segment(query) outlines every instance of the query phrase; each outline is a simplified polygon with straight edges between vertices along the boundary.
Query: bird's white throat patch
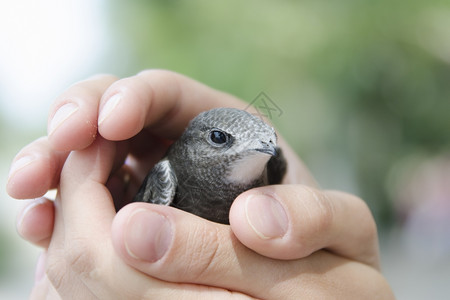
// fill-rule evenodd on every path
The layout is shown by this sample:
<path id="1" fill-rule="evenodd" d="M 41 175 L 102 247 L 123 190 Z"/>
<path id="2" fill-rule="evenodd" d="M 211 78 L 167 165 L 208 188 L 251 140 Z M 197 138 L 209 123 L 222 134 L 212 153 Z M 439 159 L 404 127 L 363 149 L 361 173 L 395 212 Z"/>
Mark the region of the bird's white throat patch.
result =
<path id="1" fill-rule="evenodd" d="M 265 168 L 267 163 L 271 156 L 267 154 L 260 152 L 254 152 L 253 154 L 247 155 L 233 163 L 231 170 L 228 175 L 227 178 L 228 181 L 234 183 L 248 184 L 252 182 L 256 179 L 260 177 Z"/>

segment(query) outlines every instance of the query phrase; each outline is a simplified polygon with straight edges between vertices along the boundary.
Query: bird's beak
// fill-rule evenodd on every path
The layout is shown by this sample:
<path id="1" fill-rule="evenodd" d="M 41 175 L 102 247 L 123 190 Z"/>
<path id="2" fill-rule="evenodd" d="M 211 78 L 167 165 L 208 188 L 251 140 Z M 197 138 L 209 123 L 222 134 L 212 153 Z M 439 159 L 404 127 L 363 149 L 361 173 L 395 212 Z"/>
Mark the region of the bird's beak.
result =
<path id="1" fill-rule="evenodd" d="M 260 141 L 260 147 L 259 147 L 254 150 L 273 156 L 275 156 L 277 152 L 276 146 L 272 141 L 268 142 Z"/>

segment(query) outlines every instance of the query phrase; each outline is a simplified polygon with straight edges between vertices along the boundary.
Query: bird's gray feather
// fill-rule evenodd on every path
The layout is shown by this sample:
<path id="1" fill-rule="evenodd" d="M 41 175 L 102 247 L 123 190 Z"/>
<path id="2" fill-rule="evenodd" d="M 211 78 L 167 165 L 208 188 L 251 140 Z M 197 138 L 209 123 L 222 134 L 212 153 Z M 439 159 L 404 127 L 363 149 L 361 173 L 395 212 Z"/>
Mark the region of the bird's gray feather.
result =
<path id="1" fill-rule="evenodd" d="M 135 201 L 139 201 L 152 203 L 166 205 L 170 205 L 173 200 L 175 196 L 177 184 L 177 179 L 175 174 L 168 159 L 163 159 L 155 165 L 146 177 L 139 191 L 135 197 Z"/>

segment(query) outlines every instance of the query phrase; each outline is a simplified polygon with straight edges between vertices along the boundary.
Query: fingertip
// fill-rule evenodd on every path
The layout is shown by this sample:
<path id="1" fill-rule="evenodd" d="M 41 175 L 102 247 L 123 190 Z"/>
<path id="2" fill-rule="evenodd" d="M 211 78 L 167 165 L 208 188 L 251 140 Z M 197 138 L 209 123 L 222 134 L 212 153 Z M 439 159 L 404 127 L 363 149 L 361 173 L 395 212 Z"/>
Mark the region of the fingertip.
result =
<path id="1" fill-rule="evenodd" d="M 280 252 L 280 250 L 286 247 L 289 237 L 290 225 L 289 215 L 283 203 L 269 190 L 253 189 L 242 194 L 236 198 L 231 207 L 230 212 L 230 225 L 233 232 L 240 241 L 242 243 L 256 252 L 265 256 L 280 259 L 290 259 L 290 256 L 286 256 L 286 252 Z"/>
<path id="2" fill-rule="evenodd" d="M 30 242 L 41 247 L 47 247 L 53 231 L 54 219 L 54 207 L 53 202 L 45 198 L 37 198 L 39 199 L 30 200 L 19 213 L 17 217 L 17 223 L 16 225 L 17 231 L 21 237 Z"/>
<path id="3" fill-rule="evenodd" d="M 79 105 L 76 103 L 72 102 L 68 102 L 59 106 L 53 114 L 49 117 L 48 124 L 48 135 L 50 136 L 68 119 L 79 110 Z"/>
<path id="4" fill-rule="evenodd" d="M 24 156 L 15 159 L 10 170 L 6 187 L 7 194 L 16 199 L 28 199 L 42 196 L 51 188 L 53 181 L 53 176 L 56 167 L 54 161 L 48 156 L 36 154 L 25 154 Z"/>
<path id="5" fill-rule="evenodd" d="M 48 122 L 48 140 L 53 149 L 60 151 L 67 151 L 83 149 L 89 146 L 95 139 L 97 132 L 97 107 L 92 103 L 87 102 L 83 103 L 83 99 L 77 99 L 73 96 L 69 102 L 64 102 L 54 107 L 54 112 L 50 114 Z"/>
<path id="6" fill-rule="evenodd" d="M 128 225 L 130 216 L 134 214 L 138 210 L 139 210 L 142 203 L 138 203 L 134 202 L 124 206 L 117 212 L 113 219 L 111 226 L 111 237 L 113 246 L 118 254 L 126 261 L 130 261 L 130 259 L 135 259 L 130 256 L 126 248 L 125 243 L 125 233 L 127 225 Z"/>
<path id="7" fill-rule="evenodd" d="M 98 122 L 98 131 L 106 139 L 115 141 L 124 140 L 133 137 L 143 129 L 145 124 L 146 113 L 150 104 L 148 98 L 152 96 L 145 92 L 149 89 L 141 82 L 132 78 L 125 78 L 114 83 L 105 93 L 100 102 Z"/>
<path id="8" fill-rule="evenodd" d="M 259 254 L 276 259 L 298 259 L 308 256 L 312 253 L 321 249 L 326 249 L 337 254 L 354 259 L 376 267 L 378 259 L 378 244 L 375 224 L 367 205 L 359 198 L 342 192 L 322 191 L 303 185 L 272 185 L 254 189 L 241 194 L 234 202 L 230 211 L 230 224 L 233 231 L 240 242 Z M 267 205 L 267 196 L 278 202 L 285 212 L 288 219 L 288 228 L 284 235 L 277 236 L 272 233 L 279 233 L 279 227 L 282 213 L 274 204 Z M 277 222 L 270 221 L 265 210 L 278 215 Z"/>
<path id="9" fill-rule="evenodd" d="M 23 196 L 22 194 L 23 190 L 17 187 L 21 185 L 23 170 L 27 168 L 31 165 L 37 161 L 35 155 L 25 155 L 21 157 L 18 155 L 13 161 L 13 163 L 11 164 L 6 186 L 6 190 L 9 195 L 14 198 L 19 199 Z M 26 199 L 26 197 L 23 198 Z"/>
<path id="10" fill-rule="evenodd" d="M 149 263 L 153 263 L 161 259 L 169 249 L 172 242 L 174 229 L 171 220 L 164 212 L 164 207 L 142 203 L 133 203 L 126 206 L 118 212 L 113 221 L 112 228 L 112 237 L 113 245 L 118 253 L 127 261 Z"/>
<path id="11" fill-rule="evenodd" d="M 130 257 L 125 245 L 124 238 L 125 232 L 129 217 L 137 208 L 134 207 L 140 203 L 130 203 L 120 209 L 114 217 L 111 226 L 111 237 L 113 246 L 115 250 L 125 261 L 129 261 L 133 257 Z"/>
<path id="12" fill-rule="evenodd" d="M 110 75 L 97 75 L 83 81 L 78 82 L 71 86 L 55 100 L 50 112 L 48 122 L 48 134 L 50 143 L 55 150 L 64 151 L 80 150 L 89 146 L 95 139 L 97 131 L 97 121 L 99 102 L 104 92 L 117 78 Z"/>
<path id="13" fill-rule="evenodd" d="M 321 211 L 322 207 L 310 206 L 312 189 L 301 185 L 271 185 L 250 190 L 240 195 L 235 201 L 230 211 L 230 225 L 237 238 L 245 245 L 254 251 L 267 257 L 286 260 L 303 258 L 315 251 L 328 246 L 327 240 L 330 233 L 327 226 L 330 222 L 322 217 L 317 211 Z"/>

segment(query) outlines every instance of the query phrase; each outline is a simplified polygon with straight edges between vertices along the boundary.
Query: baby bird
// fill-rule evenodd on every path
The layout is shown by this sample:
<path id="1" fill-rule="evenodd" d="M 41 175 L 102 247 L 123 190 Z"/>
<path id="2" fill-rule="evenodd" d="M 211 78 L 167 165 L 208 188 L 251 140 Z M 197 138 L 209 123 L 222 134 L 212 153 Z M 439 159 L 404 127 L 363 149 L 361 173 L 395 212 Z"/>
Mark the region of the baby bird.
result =
<path id="1" fill-rule="evenodd" d="M 147 202 L 172 206 L 215 222 L 229 224 L 229 209 L 234 199 L 243 192 L 252 188 L 270 184 L 277 184 L 281 182 L 286 171 L 287 165 L 281 150 L 277 145 L 277 138 L 274 129 L 257 116 L 251 114 L 246 111 L 232 108 L 216 108 L 201 113 L 192 120 L 180 138 L 170 146 L 165 156 L 153 168 L 146 177 L 133 201 Z"/>

